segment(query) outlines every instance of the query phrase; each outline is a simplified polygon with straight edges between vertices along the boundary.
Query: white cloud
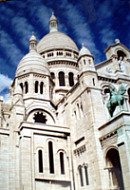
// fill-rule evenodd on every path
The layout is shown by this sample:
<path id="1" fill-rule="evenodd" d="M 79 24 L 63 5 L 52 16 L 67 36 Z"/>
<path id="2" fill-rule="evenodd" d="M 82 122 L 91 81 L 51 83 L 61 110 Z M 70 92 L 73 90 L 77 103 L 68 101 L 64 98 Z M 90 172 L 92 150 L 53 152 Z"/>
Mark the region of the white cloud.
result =
<path id="1" fill-rule="evenodd" d="M 7 76 L 6 76 L 2 74 L 0 74 L 0 94 L 4 89 L 9 88 L 10 84 L 11 86 L 12 80 L 12 79 Z"/>
<path id="2" fill-rule="evenodd" d="M 48 7 L 47 7 L 41 2 L 37 3 L 36 1 L 30 1 L 30 5 L 31 9 L 28 8 L 28 12 L 29 18 L 28 16 L 28 21 L 29 23 L 31 17 L 33 21 L 33 18 L 37 24 L 38 23 L 39 23 L 39 27 L 43 29 L 43 31 L 44 31 L 48 32 L 49 30 L 49 19 L 51 15 L 52 10 Z"/>
<path id="3" fill-rule="evenodd" d="M 11 22 L 13 30 L 14 30 L 17 36 L 17 37 L 21 44 L 23 44 L 23 46 L 27 47 L 29 43 L 29 38 L 30 38 L 32 33 L 35 29 L 34 28 L 28 21 L 25 17 L 24 17 L 17 16 L 13 18 Z"/>
<path id="4" fill-rule="evenodd" d="M 9 59 L 9 64 L 16 65 L 20 58 L 23 56 L 21 50 L 19 49 L 18 48 L 15 43 L 11 38 L 9 34 L 5 31 L 1 30 L 0 33 L 0 42 L 1 50 L 2 48 L 5 54 L 6 54 L 6 58 Z"/>
<path id="5" fill-rule="evenodd" d="M 109 45 L 113 43 L 115 38 L 116 38 L 116 35 L 114 30 L 112 30 L 110 25 L 108 25 L 108 26 L 101 30 L 100 33 L 101 38 L 102 42 L 106 45 Z"/>
<path id="6" fill-rule="evenodd" d="M 116 0 L 110 1 L 106 0 L 104 1 L 100 4 L 99 9 L 97 9 L 98 20 L 97 25 L 99 27 L 100 31 L 99 34 L 100 32 L 100 38 L 103 44 L 108 45 L 109 45 L 114 42 L 114 38 L 115 39 L 117 35 L 114 29 L 113 30 L 112 22 L 114 11 L 116 11 L 118 3 L 119 3 L 118 0 Z"/>
<path id="7" fill-rule="evenodd" d="M 67 22 L 72 29 L 74 34 L 75 35 L 78 42 L 80 44 L 84 43 L 95 55 L 99 55 L 100 54 L 98 50 L 95 45 L 92 32 L 88 24 L 87 25 L 87 20 L 83 17 L 82 13 L 79 11 L 77 7 L 73 5 L 69 2 L 66 0 L 64 0 L 60 5 L 60 7 L 64 9 L 63 14 L 66 16 Z"/>

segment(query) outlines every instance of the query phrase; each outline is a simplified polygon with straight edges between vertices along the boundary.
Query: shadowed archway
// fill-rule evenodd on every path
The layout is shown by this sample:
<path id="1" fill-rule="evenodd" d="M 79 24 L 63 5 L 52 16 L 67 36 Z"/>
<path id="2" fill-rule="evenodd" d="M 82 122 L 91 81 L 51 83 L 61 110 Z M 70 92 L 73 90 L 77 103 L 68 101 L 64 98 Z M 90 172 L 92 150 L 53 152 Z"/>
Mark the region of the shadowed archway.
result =
<path id="1" fill-rule="evenodd" d="M 123 179 L 121 166 L 120 159 L 119 155 L 118 150 L 114 149 L 116 148 L 112 148 L 107 152 L 106 157 L 107 163 L 107 167 L 109 172 L 110 188 L 114 188 L 118 190 L 118 189 L 120 190 L 124 190 L 124 188 Z"/>

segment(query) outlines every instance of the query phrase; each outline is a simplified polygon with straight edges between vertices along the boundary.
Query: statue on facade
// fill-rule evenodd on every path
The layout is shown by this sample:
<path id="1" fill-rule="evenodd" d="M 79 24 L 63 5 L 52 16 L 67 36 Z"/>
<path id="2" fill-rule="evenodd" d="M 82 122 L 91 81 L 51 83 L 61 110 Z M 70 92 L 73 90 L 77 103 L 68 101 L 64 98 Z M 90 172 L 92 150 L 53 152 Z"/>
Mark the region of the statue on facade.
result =
<path id="1" fill-rule="evenodd" d="M 118 62 L 119 66 L 121 72 L 125 72 L 125 61 L 124 63 L 123 57 L 119 57 L 119 58 Z"/>
<path id="2" fill-rule="evenodd" d="M 126 86 L 123 84 L 120 85 L 118 90 L 113 86 L 111 87 L 109 93 L 110 93 L 110 97 L 107 104 L 107 107 L 111 117 L 112 117 L 115 110 L 118 105 L 122 110 L 122 107 L 124 103 L 124 95 L 126 91 Z"/>

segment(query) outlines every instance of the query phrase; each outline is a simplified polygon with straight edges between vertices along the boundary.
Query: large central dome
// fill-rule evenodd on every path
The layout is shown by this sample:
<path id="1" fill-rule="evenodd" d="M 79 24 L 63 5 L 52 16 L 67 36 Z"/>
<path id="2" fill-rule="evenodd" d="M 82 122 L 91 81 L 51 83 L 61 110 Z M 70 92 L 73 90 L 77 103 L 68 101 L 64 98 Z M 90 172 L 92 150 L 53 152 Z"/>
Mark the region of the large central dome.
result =
<path id="1" fill-rule="evenodd" d="M 40 53 L 42 53 L 46 51 L 50 51 L 56 49 L 62 49 L 74 51 L 78 52 L 78 49 L 75 43 L 74 42 L 70 37 L 63 33 L 58 31 L 57 20 L 57 19 L 53 14 L 50 19 L 50 33 L 44 36 L 39 42 L 37 46 L 37 51 Z"/>
<path id="2" fill-rule="evenodd" d="M 61 32 L 57 31 L 53 32 L 51 32 L 42 38 L 39 42 L 37 46 L 37 51 L 40 53 L 51 50 L 56 49 L 65 49 L 72 50 L 77 52 L 78 50 L 77 46 L 76 45 L 72 39 L 68 36 Z"/>

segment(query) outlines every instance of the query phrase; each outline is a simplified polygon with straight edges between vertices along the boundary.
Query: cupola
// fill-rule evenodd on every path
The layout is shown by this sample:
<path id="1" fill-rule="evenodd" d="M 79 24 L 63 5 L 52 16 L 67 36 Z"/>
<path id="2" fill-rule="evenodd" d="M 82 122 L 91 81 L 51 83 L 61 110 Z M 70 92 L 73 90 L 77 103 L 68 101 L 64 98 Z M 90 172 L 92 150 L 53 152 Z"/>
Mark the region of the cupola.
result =
<path id="1" fill-rule="evenodd" d="M 50 32 L 53 32 L 58 31 L 57 19 L 52 11 L 52 17 L 51 15 L 49 23 L 50 25 Z"/>
<path id="2" fill-rule="evenodd" d="M 29 40 L 30 48 L 29 46 L 30 51 L 34 50 L 35 52 L 37 48 L 37 40 L 33 32 L 32 35 Z"/>
<path id="3" fill-rule="evenodd" d="M 82 46 L 82 47 L 80 51 L 79 52 L 79 59 L 78 60 L 80 72 L 81 71 L 91 70 L 92 68 L 92 70 L 95 69 L 93 59 L 93 57 L 91 53 L 88 48 L 87 49 L 83 43 Z"/>

